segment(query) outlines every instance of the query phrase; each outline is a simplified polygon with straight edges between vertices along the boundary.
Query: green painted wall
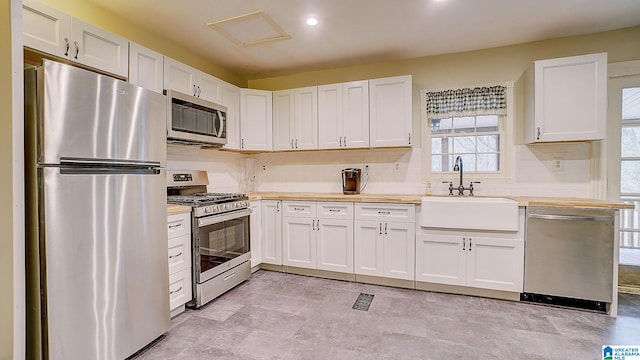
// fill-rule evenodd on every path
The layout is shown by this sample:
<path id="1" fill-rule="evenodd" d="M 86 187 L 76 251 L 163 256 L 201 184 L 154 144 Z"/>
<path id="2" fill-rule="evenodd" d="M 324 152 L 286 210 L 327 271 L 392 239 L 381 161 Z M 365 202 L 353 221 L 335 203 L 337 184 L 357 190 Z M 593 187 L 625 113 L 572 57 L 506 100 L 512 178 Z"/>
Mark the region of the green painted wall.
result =
<path id="1" fill-rule="evenodd" d="M 13 204 L 11 200 L 13 196 L 12 165 L 12 83 L 11 52 L 6 50 L 8 46 L 4 45 L 5 51 L 0 51 L 0 122 L 3 126 L 0 135 L 0 184 L 0 209 L 0 229 L 4 229 L 0 238 L 0 290 L 0 339 L 0 359 L 13 359 L 13 353 L 13 274 Z M 0 44 L 11 44 L 11 21 L 10 0 L 0 0 Z"/>

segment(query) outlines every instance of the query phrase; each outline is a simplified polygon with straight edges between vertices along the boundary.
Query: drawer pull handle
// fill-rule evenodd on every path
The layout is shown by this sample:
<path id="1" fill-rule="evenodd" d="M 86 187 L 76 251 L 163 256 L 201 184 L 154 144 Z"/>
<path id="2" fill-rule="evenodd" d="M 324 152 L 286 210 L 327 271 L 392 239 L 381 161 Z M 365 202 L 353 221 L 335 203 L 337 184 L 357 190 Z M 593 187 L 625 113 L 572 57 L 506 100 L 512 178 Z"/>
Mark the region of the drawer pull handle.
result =
<path id="1" fill-rule="evenodd" d="M 381 215 L 390 215 L 391 212 L 389 211 L 378 211 L 378 214 Z"/>
<path id="2" fill-rule="evenodd" d="M 236 275 L 235 271 L 234 273 L 232 273 L 228 275 L 225 276 L 224 279 L 226 281 L 232 278 Z"/>
<path id="3" fill-rule="evenodd" d="M 182 255 L 182 252 L 179 253 L 175 255 L 170 255 L 169 258 L 172 259 L 178 257 Z"/>
<path id="4" fill-rule="evenodd" d="M 329 212 L 340 212 L 340 210 L 338 209 L 329 209 Z"/>
<path id="5" fill-rule="evenodd" d="M 172 295 L 179 292 L 184 288 L 182 286 L 180 287 L 176 290 L 174 291 L 170 291 L 170 295 Z"/>
<path id="6" fill-rule="evenodd" d="M 294 207 L 294 211 L 304 211 L 304 208 L 302 208 Z"/>
<path id="7" fill-rule="evenodd" d="M 178 223 L 174 225 L 170 225 L 168 226 L 170 230 L 171 229 L 182 227 L 182 223 Z"/>

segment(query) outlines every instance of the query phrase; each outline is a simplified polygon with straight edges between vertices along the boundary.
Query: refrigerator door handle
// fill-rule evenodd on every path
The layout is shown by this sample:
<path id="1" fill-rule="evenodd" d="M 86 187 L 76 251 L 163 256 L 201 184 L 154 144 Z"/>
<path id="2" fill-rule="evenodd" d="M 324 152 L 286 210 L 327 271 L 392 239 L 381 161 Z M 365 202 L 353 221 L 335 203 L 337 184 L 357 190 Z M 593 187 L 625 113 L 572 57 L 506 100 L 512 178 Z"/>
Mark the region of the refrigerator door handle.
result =
<path id="1" fill-rule="evenodd" d="M 87 167 L 96 168 L 103 167 L 142 168 L 152 168 L 161 167 L 161 163 L 157 161 L 139 161 L 125 160 L 103 159 L 88 159 L 84 158 L 62 157 L 60 159 L 60 166 L 65 167 Z"/>
<path id="2" fill-rule="evenodd" d="M 161 173 L 161 168 L 150 168 L 128 167 L 70 167 L 60 166 L 60 174 L 65 175 L 157 175 Z"/>

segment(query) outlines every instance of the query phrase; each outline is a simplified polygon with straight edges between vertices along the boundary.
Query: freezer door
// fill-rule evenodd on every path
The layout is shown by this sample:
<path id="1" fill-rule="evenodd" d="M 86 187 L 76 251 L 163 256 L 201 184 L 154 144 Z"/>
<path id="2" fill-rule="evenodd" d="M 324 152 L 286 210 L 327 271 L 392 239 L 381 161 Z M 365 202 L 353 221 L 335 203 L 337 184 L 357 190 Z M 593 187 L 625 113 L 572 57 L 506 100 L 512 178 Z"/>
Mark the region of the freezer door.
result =
<path id="1" fill-rule="evenodd" d="M 50 359 L 124 359 L 140 349 L 168 330 L 170 324 L 167 250 L 165 170 L 154 175 L 78 174 L 61 174 L 58 167 L 39 169 L 42 199 L 41 214 L 41 265 L 44 270 L 46 322 Z"/>
<path id="2" fill-rule="evenodd" d="M 159 161 L 164 168 L 166 157 L 166 129 L 165 96 L 157 93 L 113 78 L 63 64 L 45 60 L 43 66 L 38 70 L 37 95 L 40 108 L 38 132 L 38 162 L 42 164 L 59 164 L 61 158 L 102 159 L 114 159 L 136 161 Z"/>

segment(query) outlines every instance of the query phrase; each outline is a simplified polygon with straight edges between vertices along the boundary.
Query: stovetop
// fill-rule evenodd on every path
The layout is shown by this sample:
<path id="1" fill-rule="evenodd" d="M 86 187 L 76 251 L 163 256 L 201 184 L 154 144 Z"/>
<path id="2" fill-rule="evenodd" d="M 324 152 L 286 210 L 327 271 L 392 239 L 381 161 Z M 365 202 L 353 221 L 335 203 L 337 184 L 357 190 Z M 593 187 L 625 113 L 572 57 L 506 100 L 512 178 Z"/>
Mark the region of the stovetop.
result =
<path id="1" fill-rule="evenodd" d="M 194 207 L 201 206 L 234 202 L 242 200 L 247 200 L 248 198 L 245 194 L 235 193 L 197 193 L 193 194 L 167 195 L 167 202 L 171 204 L 185 205 Z"/>

